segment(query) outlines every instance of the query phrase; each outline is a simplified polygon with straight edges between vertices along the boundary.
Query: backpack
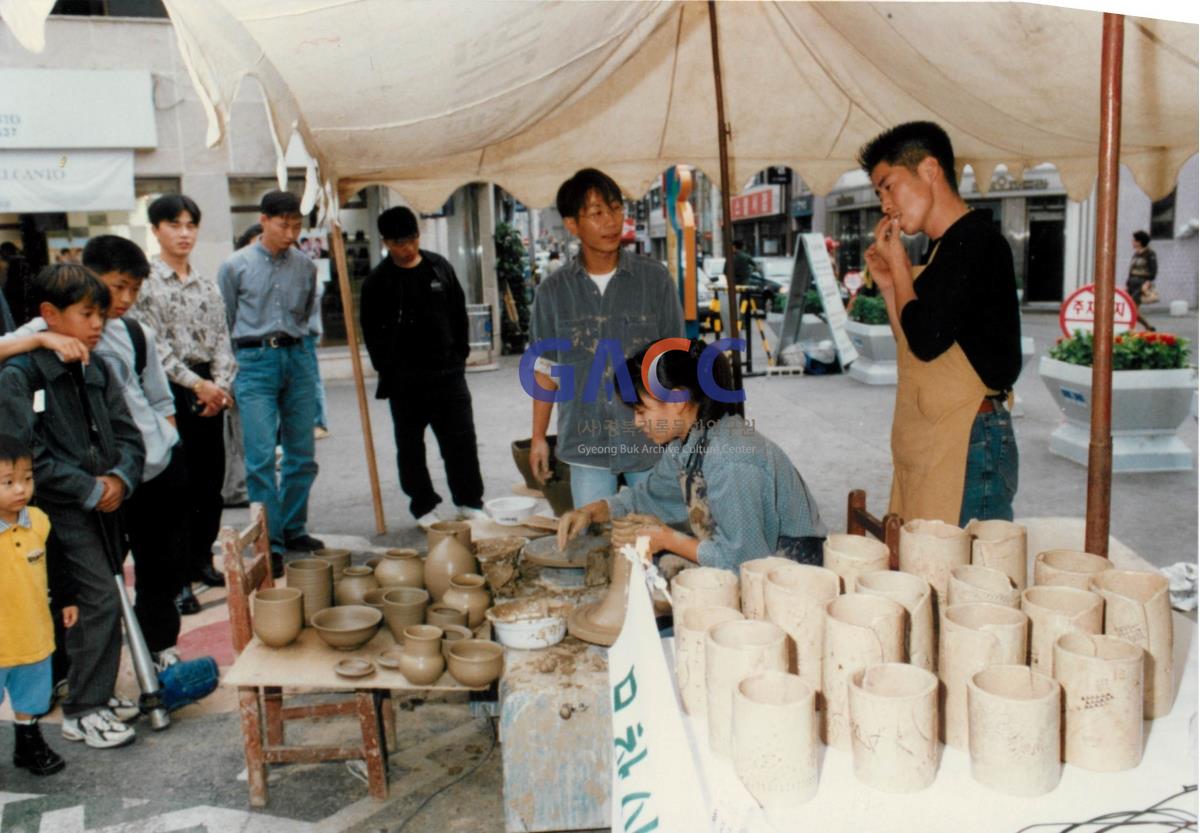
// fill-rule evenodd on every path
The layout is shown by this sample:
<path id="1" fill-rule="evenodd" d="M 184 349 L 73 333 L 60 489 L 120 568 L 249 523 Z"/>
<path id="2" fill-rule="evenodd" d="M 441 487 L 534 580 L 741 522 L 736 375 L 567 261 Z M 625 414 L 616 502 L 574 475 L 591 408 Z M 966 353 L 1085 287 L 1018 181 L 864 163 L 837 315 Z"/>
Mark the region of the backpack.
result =
<path id="1" fill-rule="evenodd" d="M 137 320 L 127 317 L 122 317 L 121 321 L 125 324 L 131 340 L 134 352 L 134 362 L 135 376 L 140 379 L 147 365 L 147 341 L 144 329 Z"/>

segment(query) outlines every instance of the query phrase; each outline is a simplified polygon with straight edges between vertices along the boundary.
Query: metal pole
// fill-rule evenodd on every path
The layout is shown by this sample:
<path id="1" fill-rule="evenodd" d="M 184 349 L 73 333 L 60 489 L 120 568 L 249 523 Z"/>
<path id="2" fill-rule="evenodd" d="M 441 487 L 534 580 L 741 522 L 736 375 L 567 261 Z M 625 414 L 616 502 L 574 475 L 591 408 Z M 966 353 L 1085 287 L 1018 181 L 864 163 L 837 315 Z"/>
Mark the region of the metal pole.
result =
<path id="1" fill-rule="evenodd" d="M 1092 406 L 1089 451 L 1085 546 L 1086 551 L 1107 557 L 1110 522 L 1112 459 L 1111 420 L 1112 358 L 1117 206 L 1119 181 L 1118 170 L 1121 124 L 1123 38 L 1124 16 L 1105 13 L 1103 23 L 1101 82 L 1101 126 L 1097 194 L 1094 352 L 1092 374 Z"/>
<path id="2" fill-rule="evenodd" d="M 737 295 L 733 261 L 733 234 L 731 214 L 731 185 L 727 141 L 730 131 L 725 115 L 717 20 L 715 0 L 708 0 L 708 11 L 718 123 L 722 217 L 723 250 L 725 255 L 725 274 L 729 307 L 729 338 L 738 338 Z M 732 368 L 734 389 L 743 388 L 740 351 L 734 349 L 732 353 Z"/>
<path id="3" fill-rule="evenodd" d="M 346 332 L 354 376 L 367 466 L 372 495 L 377 534 L 384 534 L 387 529 L 384 514 L 370 419 L 357 333 L 354 318 L 355 311 L 349 279 L 344 243 L 340 223 L 333 222 L 331 232 L 331 250 L 334 255 Z"/>

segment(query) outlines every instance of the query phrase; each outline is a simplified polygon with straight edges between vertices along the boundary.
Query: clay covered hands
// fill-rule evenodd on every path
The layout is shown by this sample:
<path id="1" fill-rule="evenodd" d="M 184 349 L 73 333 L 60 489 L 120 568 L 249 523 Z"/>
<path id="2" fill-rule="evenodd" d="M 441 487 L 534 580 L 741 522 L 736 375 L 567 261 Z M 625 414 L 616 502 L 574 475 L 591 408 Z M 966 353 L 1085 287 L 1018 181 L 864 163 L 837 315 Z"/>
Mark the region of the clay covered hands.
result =
<path id="1" fill-rule="evenodd" d="M 570 510 L 560 518 L 557 533 L 557 543 L 559 550 L 564 550 L 570 540 L 584 534 L 593 522 L 592 513 L 586 508 Z"/>

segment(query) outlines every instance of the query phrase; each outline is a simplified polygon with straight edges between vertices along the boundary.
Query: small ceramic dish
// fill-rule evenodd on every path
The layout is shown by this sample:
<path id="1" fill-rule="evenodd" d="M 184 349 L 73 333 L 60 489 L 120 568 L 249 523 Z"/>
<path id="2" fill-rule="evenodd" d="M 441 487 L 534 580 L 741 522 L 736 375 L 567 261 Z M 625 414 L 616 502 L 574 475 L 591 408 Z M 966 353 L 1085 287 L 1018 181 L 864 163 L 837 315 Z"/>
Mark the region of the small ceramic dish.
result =
<path id="1" fill-rule="evenodd" d="M 484 507 L 486 511 L 496 523 L 506 526 L 516 526 L 533 513 L 537 505 L 537 500 L 531 497 L 517 496 L 496 498 L 486 501 Z"/>
<path id="2" fill-rule="evenodd" d="M 375 664 L 368 660 L 359 658 L 351 658 L 342 660 L 335 664 L 334 669 L 337 674 L 345 678 L 359 678 L 368 676 L 375 671 Z"/>
<path id="3" fill-rule="evenodd" d="M 379 666 L 391 670 L 397 670 L 400 666 L 400 659 L 403 654 L 403 650 L 399 647 L 389 649 L 380 653 L 376 660 Z"/>

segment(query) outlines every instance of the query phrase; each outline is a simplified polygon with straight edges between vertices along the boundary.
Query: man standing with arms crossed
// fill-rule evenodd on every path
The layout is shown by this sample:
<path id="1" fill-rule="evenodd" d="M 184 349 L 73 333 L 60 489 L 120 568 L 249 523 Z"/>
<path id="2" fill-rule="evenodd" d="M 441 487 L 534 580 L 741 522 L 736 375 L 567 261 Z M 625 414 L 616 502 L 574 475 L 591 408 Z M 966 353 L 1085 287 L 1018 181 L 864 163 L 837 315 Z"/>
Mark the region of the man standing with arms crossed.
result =
<path id="1" fill-rule="evenodd" d="M 536 384 L 547 391 L 555 391 L 568 368 L 573 377 L 573 397 L 560 402 L 556 456 L 570 465 L 572 500 L 577 508 L 617 492 L 620 478 L 629 486 L 648 476 L 658 457 L 634 422 L 631 407 L 621 400 L 610 362 L 599 385 L 587 378 L 601 340 L 614 340 L 619 343 L 623 359 L 657 339 L 684 336 L 683 313 L 677 289 L 662 264 L 621 250 L 621 237 L 624 226 L 624 208 L 619 185 L 597 169 L 582 169 L 560 186 L 555 202 L 567 230 L 579 239 L 579 254 L 546 278 L 538 286 L 531 317 L 532 343 L 545 339 L 567 339 L 571 350 L 546 350 L 535 363 Z M 543 483 L 550 475 L 547 433 L 553 401 L 533 400 L 533 418 L 530 463 L 536 477 Z M 583 400 L 588 387 L 598 390 L 593 402 Z"/>
<path id="2" fill-rule="evenodd" d="M 1020 326 L 1011 248 L 994 226 L 989 211 L 971 211 L 958 193 L 952 144 L 942 128 L 930 122 L 911 122 L 892 128 L 862 147 L 858 161 L 869 175 L 885 215 L 874 230 L 875 242 L 865 254 L 872 275 L 885 299 L 898 350 L 898 382 L 892 436 L 894 475 L 889 510 L 906 519 L 936 519 L 962 526 L 972 519 L 1013 519 L 1012 501 L 1017 488 L 1018 456 L 1007 400 L 1021 367 Z M 924 266 L 911 266 L 899 235 L 925 232 L 933 246 Z"/>
<path id="3" fill-rule="evenodd" d="M 262 238 L 231 255 L 220 268 L 218 278 L 239 369 L 234 390 L 242 418 L 248 500 L 263 503 L 268 514 L 273 572 L 282 573 L 282 555 L 285 550 L 312 552 L 325 545 L 307 533 L 307 502 L 318 469 L 314 454 L 315 386 L 313 364 L 303 343 L 316 293 L 316 268 L 312 260 L 294 246 L 303 225 L 299 199 L 289 192 L 271 191 L 260 200 Z M 278 480 L 275 469 L 276 436 L 281 440 L 283 453 Z"/>

